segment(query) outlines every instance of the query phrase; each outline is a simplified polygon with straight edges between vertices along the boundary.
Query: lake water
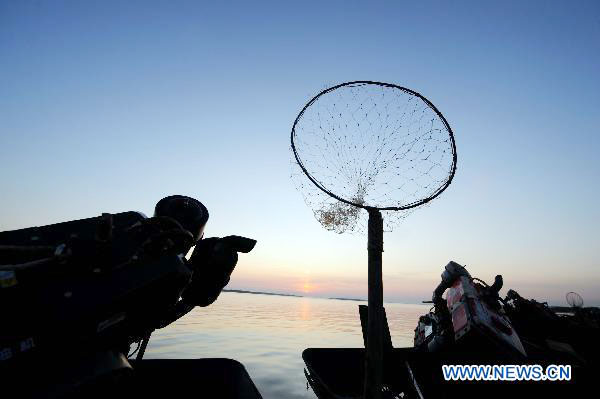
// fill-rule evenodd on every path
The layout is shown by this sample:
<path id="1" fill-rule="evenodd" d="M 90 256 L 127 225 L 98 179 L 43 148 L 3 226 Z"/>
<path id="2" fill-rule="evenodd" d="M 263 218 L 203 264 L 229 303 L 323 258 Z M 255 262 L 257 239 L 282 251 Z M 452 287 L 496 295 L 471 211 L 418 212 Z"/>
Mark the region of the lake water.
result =
<path id="1" fill-rule="evenodd" d="M 214 304 L 206 308 L 197 308 L 173 324 L 153 334 L 144 358 L 188 358 L 221 357 L 236 359 L 244 365 L 265 399 L 286 398 L 315 398 L 311 389 L 307 391 L 301 354 L 304 349 L 310 347 L 363 347 L 358 307 L 361 302 L 301 297 L 289 297 L 242 293 L 224 292 Z M 412 346 L 414 330 L 420 315 L 426 313 L 428 305 L 385 304 L 392 340 L 395 347 Z"/>

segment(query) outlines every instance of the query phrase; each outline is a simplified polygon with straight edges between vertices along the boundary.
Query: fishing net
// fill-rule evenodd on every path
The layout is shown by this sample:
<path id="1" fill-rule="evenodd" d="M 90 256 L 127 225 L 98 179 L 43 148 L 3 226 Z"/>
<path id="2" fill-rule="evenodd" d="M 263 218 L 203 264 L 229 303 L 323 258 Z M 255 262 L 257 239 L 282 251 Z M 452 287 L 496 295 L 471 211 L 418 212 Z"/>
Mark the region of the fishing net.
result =
<path id="1" fill-rule="evenodd" d="M 338 233 L 364 231 L 366 224 L 366 213 L 359 208 L 375 208 L 383 211 L 385 230 L 389 231 L 414 208 L 426 203 L 441 193 L 451 183 L 456 166 L 456 151 L 452 131 L 441 113 L 427 100 L 416 92 L 390 84 L 374 82 L 350 82 L 325 90 L 311 100 L 298 115 L 292 130 L 293 169 L 292 176 L 295 185 L 319 222 L 327 229 Z"/>
<path id="2" fill-rule="evenodd" d="M 566 295 L 566 299 L 568 304 L 572 307 L 574 307 L 578 308 L 582 307 L 584 302 L 583 301 L 582 297 L 577 293 L 573 292 L 568 292 Z"/>

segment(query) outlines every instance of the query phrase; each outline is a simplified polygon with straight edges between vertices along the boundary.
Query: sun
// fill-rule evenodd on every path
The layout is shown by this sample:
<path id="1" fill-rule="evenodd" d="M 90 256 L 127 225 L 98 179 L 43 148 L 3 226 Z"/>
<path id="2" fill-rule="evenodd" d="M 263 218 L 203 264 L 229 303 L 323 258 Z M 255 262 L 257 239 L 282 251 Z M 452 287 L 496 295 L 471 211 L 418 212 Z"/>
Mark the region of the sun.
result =
<path id="1" fill-rule="evenodd" d="M 314 288 L 314 286 L 308 282 L 304 282 L 301 288 L 302 292 L 306 293 L 310 293 L 313 292 Z"/>

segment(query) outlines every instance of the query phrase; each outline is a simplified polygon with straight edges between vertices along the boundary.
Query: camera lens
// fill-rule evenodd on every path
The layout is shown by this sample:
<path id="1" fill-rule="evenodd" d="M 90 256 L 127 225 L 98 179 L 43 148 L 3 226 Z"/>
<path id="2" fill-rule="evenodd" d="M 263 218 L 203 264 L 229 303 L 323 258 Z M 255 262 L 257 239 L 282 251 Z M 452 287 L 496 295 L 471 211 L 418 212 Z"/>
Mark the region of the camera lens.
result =
<path id="1" fill-rule="evenodd" d="M 203 235 L 204 228 L 208 220 L 209 216 L 207 208 L 199 201 L 190 197 L 179 195 L 174 195 L 163 198 L 156 204 L 154 216 L 164 216 L 172 218 L 181 224 L 182 227 L 190 232 L 194 237 L 197 242 Z"/>

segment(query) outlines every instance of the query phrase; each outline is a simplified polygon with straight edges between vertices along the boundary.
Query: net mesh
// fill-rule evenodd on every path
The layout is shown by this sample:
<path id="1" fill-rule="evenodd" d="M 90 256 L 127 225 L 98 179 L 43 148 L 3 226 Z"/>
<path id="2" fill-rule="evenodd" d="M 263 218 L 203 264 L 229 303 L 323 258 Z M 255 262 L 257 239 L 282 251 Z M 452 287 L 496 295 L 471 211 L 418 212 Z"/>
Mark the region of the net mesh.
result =
<path id="1" fill-rule="evenodd" d="M 578 294 L 574 292 L 568 292 L 566 295 L 567 303 L 572 307 L 582 307 L 583 305 L 583 301 L 582 297 Z"/>
<path id="2" fill-rule="evenodd" d="M 360 206 L 379 208 L 402 208 L 417 205 L 423 200 L 433 197 L 447 185 L 454 171 L 455 156 L 452 137 L 446 125 L 431 106 L 420 97 L 397 87 L 366 83 L 341 86 L 320 96 L 306 108 L 294 125 L 292 138 L 298 160 L 293 155 L 293 181 L 317 219 L 326 229 L 341 233 L 347 231 L 363 231 L 365 224 Z M 384 211 L 385 230 L 389 230 L 411 211 L 407 210 L 399 212 Z M 337 200 L 319 188 L 301 171 L 299 160 L 313 180 L 328 192 L 358 206 L 353 206 Z"/>

